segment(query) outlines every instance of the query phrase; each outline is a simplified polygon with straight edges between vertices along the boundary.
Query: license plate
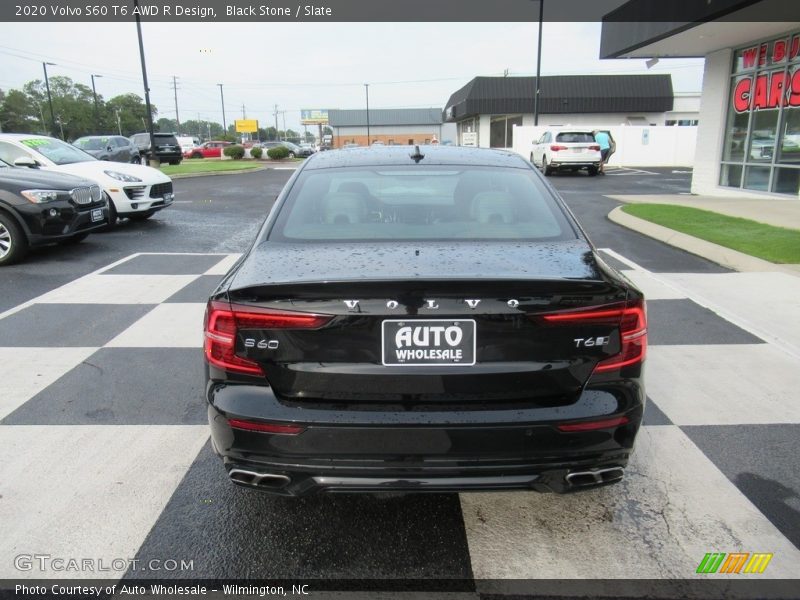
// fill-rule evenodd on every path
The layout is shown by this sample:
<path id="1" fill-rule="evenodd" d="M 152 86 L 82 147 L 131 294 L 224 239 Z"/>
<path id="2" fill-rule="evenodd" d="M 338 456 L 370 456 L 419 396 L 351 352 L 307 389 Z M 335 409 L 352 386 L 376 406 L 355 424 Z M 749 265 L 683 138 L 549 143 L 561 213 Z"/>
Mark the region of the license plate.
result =
<path id="1" fill-rule="evenodd" d="M 101 209 L 93 209 L 91 212 L 91 220 L 92 222 L 96 222 L 104 220 L 103 210 Z"/>
<path id="2" fill-rule="evenodd" d="M 475 364 L 476 348 L 476 326 L 474 320 L 459 320 L 443 319 L 417 320 L 400 319 L 382 321 L 382 361 L 384 366 L 470 366 Z"/>
<path id="3" fill-rule="evenodd" d="M 573 153 L 581 153 L 585 150 L 582 148 L 573 148 Z"/>

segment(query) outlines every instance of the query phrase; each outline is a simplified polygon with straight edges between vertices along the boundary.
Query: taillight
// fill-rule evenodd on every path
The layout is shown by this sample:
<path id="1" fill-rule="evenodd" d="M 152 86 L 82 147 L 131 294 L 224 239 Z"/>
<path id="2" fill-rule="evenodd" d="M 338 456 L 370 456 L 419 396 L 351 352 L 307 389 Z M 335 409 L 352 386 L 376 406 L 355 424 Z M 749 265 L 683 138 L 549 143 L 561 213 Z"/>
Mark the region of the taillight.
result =
<path id="1" fill-rule="evenodd" d="M 563 432 L 580 432 L 602 430 L 620 426 L 629 423 L 629 419 L 625 416 L 620 417 L 594 421 L 588 421 L 564 424 L 558 425 L 557 428 Z"/>
<path id="2" fill-rule="evenodd" d="M 561 145 L 551 145 L 550 147 L 551 151 L 557 152 L 559 151 L 566 150 L 569 148 L 568 147 Z"/>
<path id="3" fill-rule="evenodd" d="M 624 307 L 602 308 L 551 314 L 542 316 L 543 321 L 555 324 L 606 324 L 619 326 L 621 345 L 620 352 L 613 356 L 600 361 L 595 367 L 594 372 L 605 372 L 642 362 L 646 354 L 647 338 L 646 305 L 644 299 L 640 299 L 633 301 L 629 301 Z"/>
<path id="4" fill-rule="evenodd" d="M 237 331 L 241 329 L 314 329 L 322 326 L 330 320 L 332 316 L 257 308 L 215 301 L 209 301 L 206 312 L 204 330 L 205 335 L 204 352 L 209 363 L 228 371 L 251 375 L 264 375 L 261 367 L 254 361 L 240 357 L 235 354 L 235 344 Z"/>
<path id="5" fill-rule="evenodd" d="M 263 433 L 291 435 L 297 435 L 306 430 L 301 426 L 267 423 L 237 419 L 228 419 L 228 423 L 232 428 Z"/>
<path id="6" fill-rule="evenodd" d="M 598 151 L 601 149 L 599 145 L 590 145 L 589 148 L 589 150 Z"/>

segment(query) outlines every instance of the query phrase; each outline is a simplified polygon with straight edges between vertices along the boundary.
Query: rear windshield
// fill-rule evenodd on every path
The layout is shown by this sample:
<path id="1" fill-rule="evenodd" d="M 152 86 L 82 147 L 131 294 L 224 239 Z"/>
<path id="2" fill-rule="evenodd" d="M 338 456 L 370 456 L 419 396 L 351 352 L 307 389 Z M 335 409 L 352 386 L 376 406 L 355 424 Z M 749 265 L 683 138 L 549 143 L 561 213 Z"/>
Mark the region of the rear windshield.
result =
<path id="1" fill-rule="evenodd" d="M 178 145 L 177 138 L 172 134 L 167 134 L 155 133 L 154 136 L 156 143 Z"/>
<path id="2" fill-rule="evenodd" d="M 108 144 L 107 138 L 102 140 L 99 138 L 81 138 L 72 143 L 76 146 L 84 150 L 101 150 L 105 148 Z"/>
<path id="3" fill-rule="evenodd" d="M 444 167 L 419 165 L 412 167 L 343 168 L 304 171 L 294 184 L 269 235 L 270 240 L 293 242 L 393 240 L 548 240 L 575 239 L 575 234 L 553 198 L 534 172 L 524 169 L 451 166 Z"/>
<path id="4" fill-rule="evenodd" d="M 586 132 L 559 132 L 556 137 L 556 142 L 569 143 L 591 143 L 595 142 L 593 134 Z"/>

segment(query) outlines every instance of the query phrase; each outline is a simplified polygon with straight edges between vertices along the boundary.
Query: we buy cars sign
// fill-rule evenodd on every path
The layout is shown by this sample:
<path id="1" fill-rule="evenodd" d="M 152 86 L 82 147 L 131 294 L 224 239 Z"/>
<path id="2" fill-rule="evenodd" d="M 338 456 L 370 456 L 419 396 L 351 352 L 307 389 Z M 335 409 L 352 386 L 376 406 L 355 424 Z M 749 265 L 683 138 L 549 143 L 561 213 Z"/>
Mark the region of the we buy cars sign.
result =
<path id="1" fill-rule="evenodd" d="M 733 109 L 738 113 L 748 112 L 751 107 L 755 110 L 774 109 L 781 106 L 800 107 L 800 64 L 792 65 L 788 70 L 780 69 L 772 70 L 741 78 L 736 82 L 732 96 Z M 737 55 L 736 71 L 773 68 L 797 61 L 800 57 L 800 33 L 790 37 L 778 39 L 741 50 Z"/>

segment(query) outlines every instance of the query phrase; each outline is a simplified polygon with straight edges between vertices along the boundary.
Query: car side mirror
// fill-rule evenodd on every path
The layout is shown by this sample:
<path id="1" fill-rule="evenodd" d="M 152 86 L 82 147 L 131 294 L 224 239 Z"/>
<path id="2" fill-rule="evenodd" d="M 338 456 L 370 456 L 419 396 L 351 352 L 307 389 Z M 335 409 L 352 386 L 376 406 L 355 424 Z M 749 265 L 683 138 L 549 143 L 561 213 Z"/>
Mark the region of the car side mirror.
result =
<path id="1" fill-rule="evenodd" d="M 15 159 L 13 164 L 18 167 L 37 168 L 39 167 L 39 163 L 30 157 L 20 157 Z"/>

